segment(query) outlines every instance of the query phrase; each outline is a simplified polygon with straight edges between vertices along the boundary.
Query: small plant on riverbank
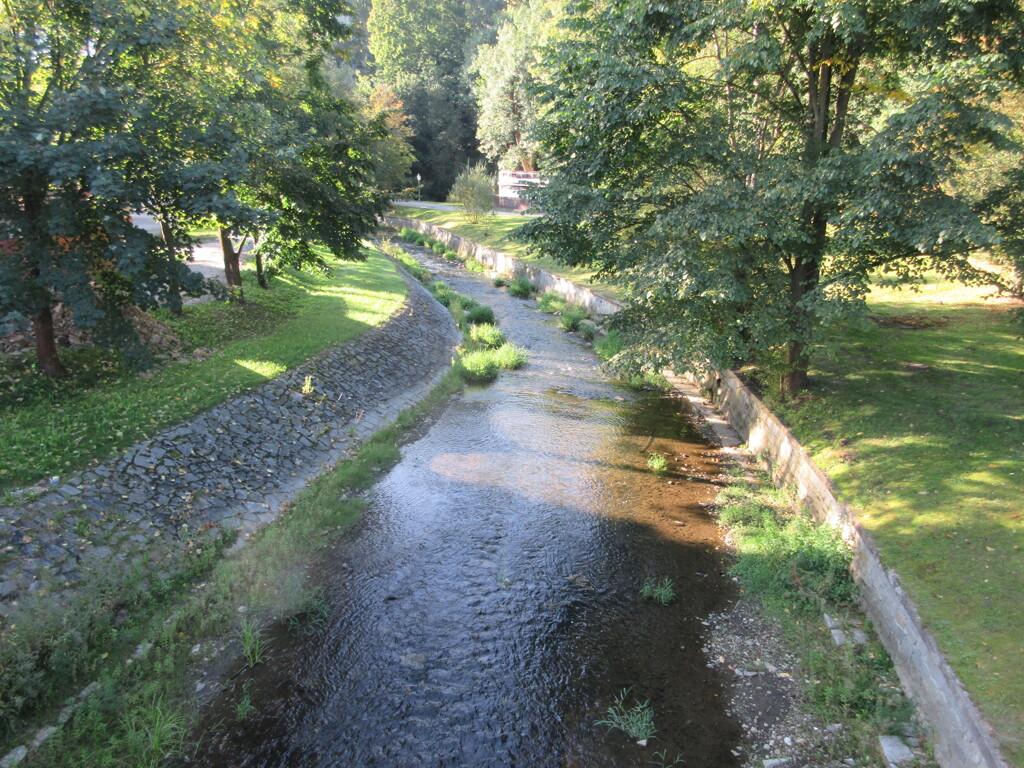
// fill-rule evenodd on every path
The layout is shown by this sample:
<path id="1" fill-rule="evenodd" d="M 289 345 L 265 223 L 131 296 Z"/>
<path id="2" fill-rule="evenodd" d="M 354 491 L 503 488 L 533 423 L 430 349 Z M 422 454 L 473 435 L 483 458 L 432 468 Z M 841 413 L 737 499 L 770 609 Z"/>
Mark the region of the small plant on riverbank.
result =
<path id="1" fill-rule="evenodd" d="M 122 722 L 126 736 L 126 745 L 131 756 L 131 764 L 139 768 L 159 768 L 165 765 L 168 757 L 180 756 L 185 752 L 186 721 L 182 712 L 166 704 L 161 698 L 155 698 L 147 706 L 141 707 L 125 716 Z"/>
<path id="2" fill-rule="evenodd" d="M 251 696 L 249 690 L 250 685 L 252 681 L 250 680 L 243 685 L 243 695 L 236 704 L 235 711 L 236 721 L 243 722 L 256 712 L 257 708 L 252 703 Z"/>
<path id="3" fill-rule="evenodd" d="M 608 708 L 606 719 L 599 720 L 595 724 L 607 726 L 609 730 L 615 729 L 622 730 L 632 739 L 640 743 L 644 743 L 655 735 L 656 731 L 654 724 L 654 712 L 649 700 L 632 704 L 627 706 L 626 702 L 630 689 L 623 689 Z"/>
<path id="4" fill-rule="evenodd" d="M 642 598 L 652 600 L 663 606 L 668 605 L 675 599 L 674 585 L 672 579 L 668 577 L 664 577 L 660 579 L 653 577 L 648 577 L 643 583 L 640 594 Z"/>
<path id="5" fill-rule="evenodd" d="M 562 312 L 572 306 L 563 296 L 556 292 L 552 291 L 547 291 L 538 298 L 538 307 L 543 313 L 552 314 Z"/>
<path id="6" fill-rule="evenodd" d="M 264 658 L 268 642 L 262 638 L 262 632 L 257 621 L 246 616 L 242 619 L 238 636 L 242 646 L 242 651 L 248 666 L 252 668 L 258 665 Z"/>
<path id="7" fill-rule="evenodd" d="M 300 390 L 301 394 L 307 396 L 313 393 L 314 387 L 312 381 L 312 376 L 307 375 L 304 380 L 304 382 Z"/>
<path id="8" fill-rule="evenodd" d="M 598 330 L 596 326 L 591 323 L 581 321 L 576 331 L 583 340 L 589 343 L 593 343 L 598 335 Z"/>
<path id="9" fill-rule="evenodd" d="M 580 329 L 581 322 L 588 317 L 588 313 L 584 308 L 574 305 L 570 305 L 570 307 L 563 311 L 559 319 L 560 326 L 566 330 L 574 333 Z"/>
<path id="10" fill-rule="evenodd" d="M 494 356 L 500 368 L 507 370 L 514 370 L 523 366 L 527 361 L 528 357 L 526 351 L 520 347 L 510 343 L 505 343 L 493 351 Z"/>
<path id="11" fill-rule="evenodd" d="M 295 634 L 310 634 L 320 630 L 325 626 L 330 614 L 330 607 L 322 587 L 317 587 L 303 602 L 295 613 L 287 618 L 287 624 L 289 632 Z"/>
<path id="12" fill-rule="evenodd" d="M 509 295 L 516 298 L 527 299 L 536 291 L 536 287 L 528 280 L 524 278 L 516 278 L 509 283 L 508 290 Z"/>
<path id="13" fill-rule="evenodd" d="M 509 280 L 505 276 L 498 275 L 493 278 L 493 285 L 496 287 L 505 287 L 509 285 Z"/>
<path id="14" fill-rule="evenodd" d="M 504 335 L 501 330 L 492 324 L 483 323 L 472 326 L 470 330 L 470 338 L 484 348 L 489 349 L 495 349 L 502 346 L 506 340 Z"/>
<path id="15" fill-rule="evenodd" d="M 834 529 L 804 516 L 792 491 L 775 488 L 769 476 L 761 472 L 753 483 L 733 469 L 734 481 L 719 496 L 719 521 L 731 529 L 738 556 L 729 573 L 737 577 L 746 596 L 757 601 L 784 625 L 787 644 L 799 660 L 800 677 L 815 681 L 806 691 L 812 710 L 825 721 L 846 724 L 850 741 L 862 754 L 871 754 L 879 733 L 896 732 L 910 720 L 911 708 L 900 688 L 889 657 L 876 641 L 835 646 L 829 633 L 823 631 L 822 611 L 835 615 L 857 617 L 856 588 L 850 569 L 851 552 Z"/>
<path id="16" fill-rule="evenodd" d="M 655 474 L 665 474 L 668 470 L 668 463 L 667 458 L 663 454 L 656 452 L 652 452 L 649 456 L 647 462 L 647 466 L 650 471 Z"/>
<path id="17" fill-rule="evenodd" d="M 480 305 L 468 310 L 466 314 L 466 320 L 472 326 L 485 324 L 493 326 L 497 324 L 494 313 L 490 307 Z"/>

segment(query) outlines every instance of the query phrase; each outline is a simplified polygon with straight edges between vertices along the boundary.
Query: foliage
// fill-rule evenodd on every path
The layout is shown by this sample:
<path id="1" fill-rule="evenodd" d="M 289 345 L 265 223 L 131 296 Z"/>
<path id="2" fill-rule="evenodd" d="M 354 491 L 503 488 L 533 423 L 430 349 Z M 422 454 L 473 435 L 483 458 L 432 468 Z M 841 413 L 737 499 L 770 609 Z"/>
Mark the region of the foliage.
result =
<path id="1" fill-rule="evenodd" d="M 738 559 L 730 570 L 743 583 L 745 591 L 775 606 L 803 605 L 813 610 L 829 606 L 850 607 L 858 592 L 849 569 L 853 553 L 832 526 L 813 522 L 803 513 L 785 504 L 785 499 L 767 493 L 763 495 L 751 494 L 742 486 L 732 487 L 719 496 L 724 505 L 719 514 L 722 523 L 737 532 Z"/>
<path id="2" fill-rule="evenodd" d="M 494 312 L 490 307 L 484 306 L 477 306 L 468 311 L 466 317 L 467 322 L 471 325 L 487 325 L 494 326 L 496 323 Z"/>
<path id="3" fill-rule="evenodd" d="M 663 454 L 656 452 L 652 452 L 649 456 L 647 462 L 647 466 L 654 474 L 664 474 L 668 469 L 668 462 L 666 458 Z"/>
<path id="4" fill-rule="evenodd" d="M 128 361 L 147 362 L 147 355 L 121 311 L 129 303 L 151 308 L 164 304 L 180 306 L 180 289 L 196 295 L 202 280 L 184 266 L 181 242 L 164 243 L 132 224 L 130 213 L 147 201 L 147 179 L 159 176 L 172 188 L 186 183 L 211 195 L 218 185 L 209 168 L 176 166 L 166 154 L 149 151 L 136 131 L 140 121 L 155 130 L 154 115 L 167 115 L 149 79 L 147 61 L 173 57 L 188 36 L 189 19 L 181 6 L 144 0 L 129 7 L 111 0 L 90 0 L 74 5 L 8 0 L 0 17 L 0 292 L 0 333 L 32 319 L 41 368 L 51 376 L 65 375 L 53 342 L 52 305 L 63 300 L 80 327 L 91 328 L 97 342 L 122 348 Z"/>
<path id="5" fill-rule="evenodd" d="M 537 287 L 528 280 L 524 278 L 514 278 L 509 284 L 508 289 L 509 295 L 518 298 L 526 299 L 533 295 Z"/>
<path id="6" fill-rule="evenodd" d="M 605 4 L 580 3 L 569 17 L 567 40 L 552 49 L 542 103 L 551 107 L 538 126 L 551 183 L 535 195 L 546 215 L 527 224 L 522 232 L 533 243 L 570 265 L 594 265 L 629 289 L 629 305 L 622 320 L 637 331 L 629 354 L 656 368 L 684 369 L 708 361 L 720 367 L 779 353 L 786 355 L 784 390 L 806 386 L 810 350 L 820 341 L 822 329 L 842 314 L 862 310 L 867 275 L 879 269 L 907 281 L 929 267 L 966 282 L 998 281 L 969 262 L 967 257 L 996 243 L 997 234 L 948 184 L 958 159 L 977 145 L 999 145 L 1006 122 L 990 106 L 1021 65 L 1017 43 L 1024 18 L 1012 0 L 996 0 L 978 14 L 972 5 L 931 0 L 868 2 L 679 3 L 666 6 L 626 0 Z"/>
<path id="7" fill-rule="evenodd" d="M 494 8 L 488 3 L 465 3 L 459 0 L 376 0 L 372 5 L 367 23 L 369 50 L 374 60 L 375 82 L 386 83 L 403 103 L 413 135 L 410 140 L 415 157 L 411 172 L 421 175 L 423 191 L 427 199 L 444 199 L 461 168 L 479 158 L 474 135 L 476 110 L 463 77 L 463 69 L 468 53 L 474 49 L 472 30 L 486 27 Z"/>
<path id="8" fill-rule="evenodd" d="M 258 665 L 263 659 L 267 649 L 268 641 L 263 638 L 262 631 L 259 621 L 248 616 L 244 616 L 241 621 L 238 633 L 238 638 L 242 647 L 242 652 L 248 666 L 252 668 Z"/>
<path id="9" fill-rule="evenodd" d="M 641 597 L 652 600 L 662 605 L 669 605 L 675 598 L 674 586 L 672 580 L 668 577 L 657 579 L 653 577 L 648 577 L 644 582 L 641 589 Z"/>
<path id="10" fill-rule="evenodd" d="M 632 740 L 643 741 L 652 738 L 657 731 L 654 726 L 654 713 L 649 700 L 626 706 L 626 700 L 630 692 L 628 688 L 621 691 L 607 710 L 607 719 L 598 720 L 595 724 L 608 726 L 609 730 L 614 729 L 623 730 Z"/>
<path id="11" fill-rule="evenodd" d="M 470 70 L 475 77 L 473 88 L 479 111 L 477 135 L 483 153 L 501 169 L 537 170 L 538 147 L 530 133 L 538 111 L 535 93 L 537 78 L 535 71 L 550 29 L 562 3 L 549 0 L 535 0 L 514 5 L 506 13 L 506 19 L 498 29 L 496 42 L 479 46 Z"/>
<path id="12" fill-rule="evenodd" d="M 495 196 L 493 178 L 482 163 L 477 163 L 466 168 L 457 176 L 448 196 L 448 202 L 461 206 L 471 221 L 479 222 L 493 209 L 495 202 Z"/>
<path id="13" fill-rule="evenodd" d="M 579 330 L 581 322 L 587 318 L 588 314 L 586 309 L 577 305 L 571 305 L 560 314 L 559 321 L 559 325 L 566 330 L 574 332 Z"/>
<path id="14" fill-rule="evenodd" d="M 502 331 L 492 324 L 476 324 L 471 327 L 470 331 L 470 335 L 473 340 L 485 348 L 492 349 L 502 346 L 506 340 Z"/>

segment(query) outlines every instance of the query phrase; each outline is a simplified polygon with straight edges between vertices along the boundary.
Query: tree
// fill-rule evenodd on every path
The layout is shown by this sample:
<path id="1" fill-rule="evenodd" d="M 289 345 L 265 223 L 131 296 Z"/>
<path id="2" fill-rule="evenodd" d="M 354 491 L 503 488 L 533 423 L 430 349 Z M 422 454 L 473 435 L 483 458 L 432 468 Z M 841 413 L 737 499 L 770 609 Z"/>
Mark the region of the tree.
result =
<path id="1" fill-rule="evenodd" d="M 456 178 L 448 197 L 448 201 L 461 206 L 473 222 L 478 221 L 493 209 L 495 201 L 495 195 L 493 178 L 483 163 L 478 163 L 468 167 Z"/>
<path id="2" fill-rule="evenodd" d="M 197 292 L 202 279 L 183 265 L 183 251 L 173 242 L 165 243 L 131 224 L 130 212 L 141 207 L 150 193 L 146 180 L 160 177 L 173 186 L 210 190 L 210 176 L 199 171 L 187 183 L 161 153 L 151 153 L 136 130 L 143 121 L 158 121 L 157 103 L 145 88 L 152 59 L 180 47 L 189 20 L 183 8 L 154 0 L 143 0 L 129 5 L 113 0 L 52 1 L 5 0 L 0 21 L 0 243 L 0 331 L 31 318 L 40 370 L 57 377 L 65 373 L 54 343 L 52 307 L 64 301 L 79 326 L 91 329 L 97 342 L 119 345 L 129 357 L 146 354 L 121 310 L 128 304 L 150 307 L 180 304 L 180 291 Z"/>
<path id="3" fill-rule="evenodd" d="M 323 73 L 337 44 L 350 30 L 339 21 L 346 6 L 336 0 L 308 0 L 302 4 L 265 0 L 260 4 L 241 7 L 238 18 L 244 25 L 255 25 L 253 33 L 231 53 L 234 61 L 247 61 L 250 68 L 239 66 L 229 94 L 236 132 L 241 136 L 246 160 L 231 188 L 243 205 L 217 216 L 228 285 L 241 298 L 240 254 L 245 240 L 252 238 L 259 285 L 268 288 L 264 267 L 279 264 L 326 271 L 328 263 L 312 245 L 319 242 L 338 258 L 359 259 L 359 240 L 376 226 L 376 216 L 383 211 L 384 199 L 373 183 L 373 165 L 368 151 L 382 136 L 381 126 L 365 127 L 350 100 L 334 95 Z M 255 63 L 258 77 L 247 74 Z"/>
<path id="4" fill-rule="evenodd" d="M 481 35 L 487 36 L 489 22 L 495 11 L 491 2 L 467 2 L 463 0 L 374 0 L 367 23 L 369 50 L 373 58 L 375 84 L 388 84 L 404 105 L 413 134 L 411 141 L 415 157 L 411 172 L 422 175 L 425 192 L 429 198 L 443 199 L 457 175 L 467 164 L 481 158 L 475 143 L 476 110 L 464 72 L 465 63 L 475 51 Z"/>
<path id="5" fill-rule="evenodd" d="M 536 194 L 547 216 L 527 226 L 527 237 L 569 263 L 594 265 L 626 286 L 630 302 L 620 321 L 633 342 L 628 356 L 653 366 L 730 365 L 780 352 L 785 356 L 781 385 L 786 392 L 806 386 L 810 353 L 827 325 L 846 312 L 861 310 L 871 274 L 880 271 L 904 281 L 929 268 L 966 281 L 998 281 L 969 262 L 969 255 L 998 241 L 997 234 L 947 182 L 959 157 L 978 144 L 999 144 L 1006 122 L 990 108 L 1006 78 L 1020 74 L 1020 10 L 1013 0 L 979 2 L 830 0 L 700 1 L 652 5 L 639 0 L 580 3 L 572 12 L 568 39 L 550 53 L 551 78 L 542 95 L 549 110 L 538 133 L 551 158 L 550 185 Z"/>
<path id="6" fill-rule="evenodd" d="M 538 147 L 532 135 L 532 128 L 538 112 L 536 93 L 538 83 L 536 70 L 540 59 L 540 52 L 559 13 L 561 3 L 548 0 L 535 0 L 518 4 L 508 11 L 506 21 L 500 26 L 494 43 L 480 46 L 471 68 L 474 77 L 474 92 L 479 111 L 477 135 L 482 152 L 501 169 L 537 170 Z"/>

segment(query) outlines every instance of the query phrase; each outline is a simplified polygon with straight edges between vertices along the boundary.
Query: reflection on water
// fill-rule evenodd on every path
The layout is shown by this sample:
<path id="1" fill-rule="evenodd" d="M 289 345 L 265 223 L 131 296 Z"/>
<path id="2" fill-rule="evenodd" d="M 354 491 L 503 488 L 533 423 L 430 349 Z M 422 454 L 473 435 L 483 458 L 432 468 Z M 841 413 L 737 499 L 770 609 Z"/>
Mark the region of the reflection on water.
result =
<path id="1" fill-rule="evenodd" d="M 291 637 L 278 627 L 269 662 L 257 668 L 248 689 L 258 712 L 239 724 L 232 714 L 250 673 L 239 673 L 209 713 L 212 727 L 197 762 L 212 766 L 649 766 L 657 750 L 684 757 L 688 766 L 736 766 L 737 727 L 724 715 L 719 681 L 701 653 L 701 621 L 729 593 L 717 550 L 719 533 L 701 509 L 715 490 L 715 453 L 700 441 L 677 399 L 619 389 L 604 378 L 589 350 L 529 307 L 473 276 L 445 277 L 456 288 L 494 307 L 509 338 L 531 350 L 530 365 L 452 402 L 424 437 L 404 448 L 402 461 L 371 491 L 366 519 L 326 556 L 318 573 L 333 610 L 327 627 L 308 637 Z M 623 688 L 653 705 L 658 735 L 645 747 L 595 724 Z M 645 577 L 672 577 L 678 597 L 668 608 L 638 598 Z M 655 451 L 669 457 L 670 471 L 659 477 L 647 470 L 647 456 Z"/>

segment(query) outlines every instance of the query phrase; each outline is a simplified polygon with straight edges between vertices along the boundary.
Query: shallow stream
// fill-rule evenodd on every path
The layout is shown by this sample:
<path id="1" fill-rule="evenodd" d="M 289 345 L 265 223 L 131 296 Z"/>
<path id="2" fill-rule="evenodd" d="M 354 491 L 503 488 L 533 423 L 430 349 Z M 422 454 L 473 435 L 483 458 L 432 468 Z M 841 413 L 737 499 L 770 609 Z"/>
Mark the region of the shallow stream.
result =
<path id="1" fill-rule="evenodd" d="M 508 338 L 529 350 L 529 365 L 454 399 L 419 439 L 402 448 L 402 460 L 373 487 L 364 520 L 331 550 L 319 574 L 331 612 L 325 628 L 306 636 L 275 629 L 269 661 L 236 676 L 209 711 L 210 732 L 195 763 L 206 766 L 344 767 L 383 766 L 518 766 L 522 768 L 673 765 L 720 767 L 738 766 L 739 727 L 725 711 L 723 682 L 702 651 L 705 619 L 733 594 L 723 568 L 720 533 L 704 509 L 717 491 L 718 454 L 702 440 L 679 398 L 621 388 L 601 372 L 591 349 L 525 301 L 415 249 L 455 289 L 493 307 Z M 644 746 L 600 724 L 609 706 L 627 688 L 626 703 L 650 702 L 657 734 Z M 673 581 L 676 599 L 666 607 L 639 596 L 645 579 L 667 577 Z M 656 476 L 646 465 L 652 451 L 669 457 L 669 472 Z M 247 692 L 255 709 L 243 722 L 236 719 L 237 702 Z"/>

